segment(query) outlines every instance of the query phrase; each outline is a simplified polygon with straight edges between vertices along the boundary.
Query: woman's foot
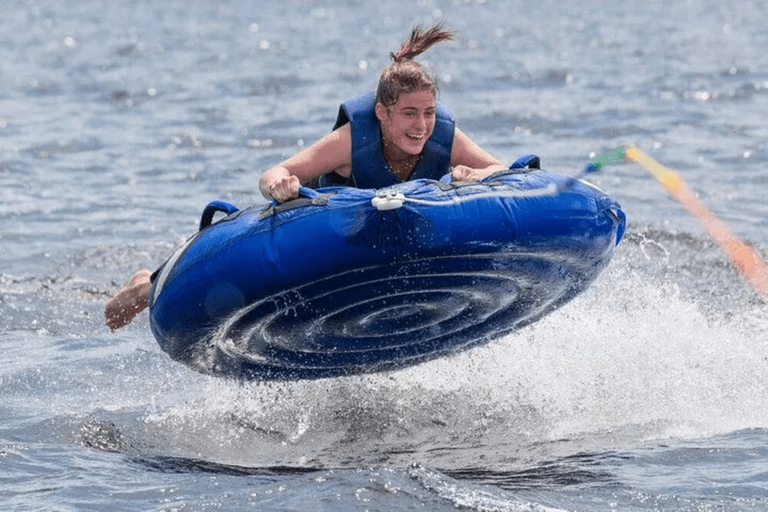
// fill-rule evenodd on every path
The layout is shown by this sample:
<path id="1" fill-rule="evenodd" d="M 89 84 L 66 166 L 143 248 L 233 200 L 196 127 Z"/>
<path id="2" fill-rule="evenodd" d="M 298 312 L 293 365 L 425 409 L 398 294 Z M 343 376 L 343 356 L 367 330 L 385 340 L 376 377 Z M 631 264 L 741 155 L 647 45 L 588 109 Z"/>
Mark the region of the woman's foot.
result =
<path id="1" fill-rule="evenodd" d="M 107 325 L 113 330 L 118 329 L 126 325 L 139 313 L 147 307 L 148 303 L 148 296 L 151 283 L 150 278 L 151 274 L 149 270 L 143 269 L 137 272 L 131 277 L 126 285 L 113 297 L 106 303 L 105 313 Z"/>

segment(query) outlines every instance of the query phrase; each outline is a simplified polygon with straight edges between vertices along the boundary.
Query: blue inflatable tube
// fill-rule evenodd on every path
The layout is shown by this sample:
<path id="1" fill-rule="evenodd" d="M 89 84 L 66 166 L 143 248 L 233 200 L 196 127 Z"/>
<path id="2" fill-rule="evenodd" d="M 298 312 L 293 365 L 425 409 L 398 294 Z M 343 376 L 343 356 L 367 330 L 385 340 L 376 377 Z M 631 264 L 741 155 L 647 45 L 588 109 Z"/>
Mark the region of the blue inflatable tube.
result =
<path id="1" fill-rule="evenodd" d="M 584 290 L 607 264 L 626 227 L 624 214 L 615 201 L 586 182 L 540 170 L 510 170 L 469 185 L 421 179 L 378 191 L 347 188 L 302 189 L 302 198 L 280 205 L 274 204 L 240 210 L 224 202 L 212 202 L 203 213 L 200 229 L 156 273 L 150 293 L 150 325 L 159 345 L 173 358 L 205 373 L 257 380 L 323 378 L 399 368 L 475 346 L 511 332 L 542 317 Z M 213 223 L 217 211 L 227 215 Z"/>

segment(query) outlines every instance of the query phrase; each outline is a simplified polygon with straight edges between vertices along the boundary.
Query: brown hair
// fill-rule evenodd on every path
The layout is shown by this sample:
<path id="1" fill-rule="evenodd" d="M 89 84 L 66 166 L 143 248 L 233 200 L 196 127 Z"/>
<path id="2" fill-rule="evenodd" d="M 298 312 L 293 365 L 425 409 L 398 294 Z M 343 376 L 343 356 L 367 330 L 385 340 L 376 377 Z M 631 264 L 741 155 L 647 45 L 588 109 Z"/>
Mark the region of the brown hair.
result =
<path id="1" fill-rule="evenodd" d="M 378 83 L 376 94 L 376 102 L 388 107 L 395 104 L 399 98 L 400 94 L 426 90 L 436 94 L 437 90 L 435 79 L 417 62 L 412 59 L 421 54 L 435 44 L 444 41 L 453 40 L 454 32 L 443 29 L 443 23 L 439 23 L 426 30 L 418 25 L 414 26 L 410 35 L 402 44 L 398 52 L 390 53 L 393 63 L 383 70 Z"/>

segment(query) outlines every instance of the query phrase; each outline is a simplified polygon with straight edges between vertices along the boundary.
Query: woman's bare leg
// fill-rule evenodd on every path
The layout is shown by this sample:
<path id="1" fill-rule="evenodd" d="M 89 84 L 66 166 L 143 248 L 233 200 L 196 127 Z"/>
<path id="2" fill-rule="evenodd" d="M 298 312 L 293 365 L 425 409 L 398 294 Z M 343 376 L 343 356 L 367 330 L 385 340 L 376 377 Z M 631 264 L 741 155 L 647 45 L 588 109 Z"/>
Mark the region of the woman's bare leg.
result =
<path id="1" fill-rule="evenodd" d="M 113 330 L 118 329 L 126 325 L 137 315 L 148 306 L 148 296 L 151 283 L 150 278 L 151 274 L 149 270 L 143 269 L 135 273 L 124 287 L 113 297 L 106 303 L 105 313 L 107 325 Z"/>

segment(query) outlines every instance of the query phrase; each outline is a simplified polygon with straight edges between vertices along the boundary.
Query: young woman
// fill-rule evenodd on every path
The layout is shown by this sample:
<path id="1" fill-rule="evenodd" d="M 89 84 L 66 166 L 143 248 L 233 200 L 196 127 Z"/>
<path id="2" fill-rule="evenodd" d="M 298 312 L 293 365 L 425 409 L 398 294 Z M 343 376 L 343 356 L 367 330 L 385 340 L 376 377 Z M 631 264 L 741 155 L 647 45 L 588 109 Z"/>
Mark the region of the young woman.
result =
<path id="1" fill-rule="evenodd" d="M 437 43 L 453 39 L 453 34 L 438 24 L 427 30 L 416 27 L 397 52 L 390 55 L 393 61 L 381 74 L 375 95 L 369 93 L 350 100 L 342 105 L 333 131 L 312 145 L 265 172 L 260 181 L 260 190 L 264 196 L 282 202 L 297 198 L 300 184 L 319 185 L 339 184 L 363 188 L 380 188 L 411 179 L 429 178 L 437 179 L 450 172 L 455 181 L 475 181 L 505 168 L 501 163 L 478 146 L 456 126 L 451 112 L 436 101 L 436 82 L 414 58 Z M 147 306 L 151 273 L 147 270 L 139 270 L 120 292 L 107 303 L 105 313 L 108 326 L 114 330 L 125 325 Z"/>
<path id="2" fill-rule="evenodd" d="M 393 62 L 382 72 L 375 96 L 371 94 L 360 96 L 342 105 L 336 125 L 333 131 L 306 149 L 265 172 L 261 179 L 260 188 L 263 195 L 281 202 L 298 197 L 299 185 L 319 180 L 320 184 L 342 184 L 364 188 L 379 188 L 410 179 L 427 178 L 438 179 L 452 170 L 453 179 L 459 181 L 474 181 L 505 168 L 499 161 L 483 150 L 456 127 L 451 112 L 436 102 L 436 82 L 414 58 L 436 43 L 453 39 L 453 33 L 437 25 L 427 30 L 415 27 L 410 36 L 392 56 Z"/>

